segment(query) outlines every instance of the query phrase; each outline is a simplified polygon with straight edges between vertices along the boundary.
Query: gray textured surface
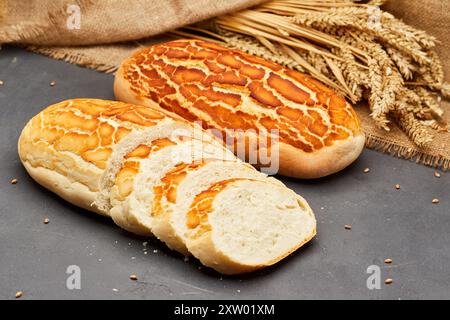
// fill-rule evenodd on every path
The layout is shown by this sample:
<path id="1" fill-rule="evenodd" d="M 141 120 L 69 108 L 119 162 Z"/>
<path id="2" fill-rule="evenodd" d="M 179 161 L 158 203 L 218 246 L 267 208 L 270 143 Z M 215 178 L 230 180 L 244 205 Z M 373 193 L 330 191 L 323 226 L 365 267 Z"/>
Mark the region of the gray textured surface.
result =
<path id="1" fill-rule="evenodd" d="M 316 181 L 283 180 L 309 201 L 319 221 L 317 239 L 276 267 L 242 277 L 228 278 L 204 269 L 198 270 L 199 264 L 193 258 L 188 263 L 156 241 L 149 240 L 147 256 L 143 252 L 143 240 L 121 230 L 110 221 L 67 204 L 32 181 L 21 166 L 16 151 L 17 138 L 26 121 L 46 106 L 64 99 L 79 97 L 113 98 L 112 87 L 113 77 L 6 46 L 0 53 L 0 79 L 5 83 L 0 88 L 1 117 L 0 122 L 0 273 L 0 298 L 11 299 L 17 290 L 22 290 L 25 298 L 89 299 L 144 298 L 168 299 L 229 298 L 270 299 L 307 299 L 367 298 L 371 299 L 450 298 L 450 181 L 448 173 L 435 179 L 433 169 L 367 150 L 356 163 L 339 174 Z M 394 283 L 379 290 L 367 290 L 366 285 L 366 267 L 374 264 L 380 266 L 382 278 L 393 278 Z M 79 265 L 82 273 L 81 290 L 69 291 L 66 287 L 66 268 L 70 265 Z M 133 282 L 128 279 L 130 274 L 138 274 L 139 282 Z M 394 264 L 383 265 L 384 258 L 393 258 Z M 8 184 L 11 177 L 20 180 L 16 186 Z M 432 206 L 431 201 L 435 197 L 441 200 L 440 204 Z M 361 173 L 364 167 L 371 167 L 370 174 Z M 50 217 L 50 225 L 42 224 L 44 217 Z M 344 230 L 344 224 L 354 225 L 352 230 Z M 393 185 L 401 184 L 401 190 L 395 190 Z M 48 86 L 54 79 L 57 83 L 55 87 Z"/>

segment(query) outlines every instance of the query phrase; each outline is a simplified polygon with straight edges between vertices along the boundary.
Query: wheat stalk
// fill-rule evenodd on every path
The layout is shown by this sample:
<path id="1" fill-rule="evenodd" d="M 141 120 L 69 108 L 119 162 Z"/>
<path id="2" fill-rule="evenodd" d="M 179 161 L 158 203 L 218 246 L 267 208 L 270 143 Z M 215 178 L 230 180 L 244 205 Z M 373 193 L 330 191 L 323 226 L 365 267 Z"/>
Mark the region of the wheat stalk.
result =
<path id="1" fill-rule="evenodd" d="M 355 103 L 365 98 L 368 100 L 372 118 L 381 127 L 388 131 L 392 120 L 419 146 L 423 146 L 433 139 L 429 128 L 436 128 L 435 123 L 442 121 L 443 111 L 439 104 L 440 97 L 450 98 L 450 84 L 444 82 L 444 74 L 441 61 L 433 49 L 437 42 L 435 38 L 406 24 L 378 8 L 386 0 L 372 0 L 365 4 L 355 0 L 274 0 L 251 9 L 221 16 L 212 20 L 213 27 L 191 27 L 176 31 L 178 35 L 212 39 L 228 46 L 240 49 L 309 74 L 341 93 Z"/>

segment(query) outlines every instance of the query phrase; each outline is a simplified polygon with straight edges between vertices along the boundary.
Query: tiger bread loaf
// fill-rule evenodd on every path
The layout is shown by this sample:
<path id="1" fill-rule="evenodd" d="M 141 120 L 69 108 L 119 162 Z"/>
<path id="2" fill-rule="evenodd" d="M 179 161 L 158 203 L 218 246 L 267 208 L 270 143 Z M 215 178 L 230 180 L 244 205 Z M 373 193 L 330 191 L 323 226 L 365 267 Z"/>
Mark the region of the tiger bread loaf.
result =
<path id="1" fill-rule="evenodd" d="M 156 236 L 171 248 L 185 255 L 193 254 L 205 265 L 225 274 L 234 274 L 248 272 L 271 265 L 282 259 L 313 238 L 316 232 L 315 216 L 306 201 L 275 179 L 267 176 L 240 160 L 221 143 L 193 124 L 156 106 L 141 106 L 120 102 L 92 99 L 75 99 L 61 102 L 49 107 L 31 119 L 22 132 L 18 145 L 20 158 L 27 171 L 38 183 L 75 205 L 112 218 L 117 225 L 133 233 L 145 236 Z"/>
<path id="2" fill-rule="evenodd" d="M 159 44 L 139 51 L 124 61 L 116 74 L 114 87 L 116 98 L 122 101 L 144 105 L 151 105 L 156 102 L 163 108 L 191 121 L 201 123 L 204 128 L 219 134 L 235 152 L 237 143 L 247 143 L 244 157 L 248 160 L 250 152 L 256 152 L 260 157 L 276 150 L 280 174 L 300 178 L 317 178 L 337 172 L 352 163 L 360 154 L 363 148 L 365 139 L 358 118 L 351 105 L 343 98 L 321 83 L 301 73 L 243 52 L 223 47 L 217 44 L 200 40 L 178 40 Z"/>

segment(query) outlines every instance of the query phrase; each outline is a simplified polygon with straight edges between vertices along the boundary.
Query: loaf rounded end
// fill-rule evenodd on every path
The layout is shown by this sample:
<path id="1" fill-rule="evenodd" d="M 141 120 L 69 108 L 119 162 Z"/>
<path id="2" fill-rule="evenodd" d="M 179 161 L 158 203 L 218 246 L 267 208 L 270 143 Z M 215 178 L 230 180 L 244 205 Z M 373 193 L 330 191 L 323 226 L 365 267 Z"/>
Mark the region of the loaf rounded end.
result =
<path id="1" fill-rule="evenodd" d="M 280 143 L 280 162 L 279 174 L 295 178 L 311 179 L 324 177 L 335 173 L 347 167 L 357 159 L 363 150 L 365 143 L 365 135 L 362 133 L 348 139 L 335 141 L 332 146 L 326 147 L 312 153 L 307 153 L 292 146 L 284 143 Z"/>

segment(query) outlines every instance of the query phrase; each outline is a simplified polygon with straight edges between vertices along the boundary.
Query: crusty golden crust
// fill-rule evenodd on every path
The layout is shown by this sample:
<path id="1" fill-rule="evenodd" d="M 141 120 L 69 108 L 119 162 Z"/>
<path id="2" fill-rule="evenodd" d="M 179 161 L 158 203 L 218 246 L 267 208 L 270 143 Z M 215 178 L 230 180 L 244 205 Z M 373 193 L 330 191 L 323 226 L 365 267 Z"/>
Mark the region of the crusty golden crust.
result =
<path id="1" fill-rule="evenodd" d="M 156 45 L 138 52 L 124 62 L 116 75 L 115 89 L 116 99 L 150 106 L 156 102 L 163 108 L 191 121 L 201 121 L 204 128 L 221 130 L 224 137 L 231 134 L 225 129 L 256 130 L 278 130 L 280 145 L 291 146 L 305 155 L 286 162 L 293 154 L 283 154 L 286 148 L 280 148 L 280 173 L 295 177 L 319 177 L 339 171 L 357 158 L 362 148 L 361 142 L 363 137 L 357 116 L 350 104 L 332 90 L 305 75 L 242 52 L 199 40 L 178 40 L 172 42 Z M 352 156 L 345 156 L 346 161 L 333 161 L 334 146 L 340 142 L 355 140 L 346 147 Z M 324 160 L 330 166 L 320 167 L 314 166 L 314 153 L 329 149 L 331 150 L 322 153 L 333 158 Z M 292 168 L 292 161 L 297 164 Z"/>
<path id="2" fill-rule="evenodd" d="M 116 144 L 138 127 L 146 127 L 153 126 L 166 117 L 164 113 L 154 109 L 117 102 L 93 99 L 77 99 L 64 101 L 49 107 L 40 113 L 29 122 L 22 133 L 20 141 L 20 147 L 22 159 L 27 159 L 33 165 L 38 166 L 45 162 L 49 169 L 54 170 L 64 175 L 69 174 L 63 170 L 71 167 L 65 168 L 49 162 L 45 159 L 36 155 L 35 148 L 42 148 L 42 152 L 53 152 L 58 155 L 67 154 L 73 159 L 77 159 L 81 162 L 100 170 L 104 170 Z M 89 187 L 96 188 L 90 184 Z"/>
<path id="3" fill-rule="evenodd" d="M 30 120 L 23 130 L 18 143 L 19 154 L 23 163 L 54 192 L 64 194 L 67 201 L 78 203 L 82 195 L 86 195 L 86 201 L 95 202 L 91 195 L 100 193 L 100 182 L 118 144 L 133 132 L 140 132 L 146 128 L 155 126 L 163 120 L 173 118 L 164 111 L 153 108 L 133 105 L 126 103 L 95 99 L 74 99 L 60 102 L 47 108 Z M 45 176 L 41 174 L 44 169 L 56 174 L 54 180 L 62 181 L 64 177 L 68 182 L 60 183 L 60 189 L 66 186 L 71 189 L 71 183 L 77 183 L 75 189 L 87 189 L 89 193 L 82 191 L 78 194 L 73 191 L 69 197 L 67 190 L 55 190 L 56 186 L 46 182 Z M 101 210 L 103 214 L 107 214 L 106 210 Z M 72 196 L 75 200 L 71 201 Z M 86 207 L 85 203 L 82 207 Z"/>

